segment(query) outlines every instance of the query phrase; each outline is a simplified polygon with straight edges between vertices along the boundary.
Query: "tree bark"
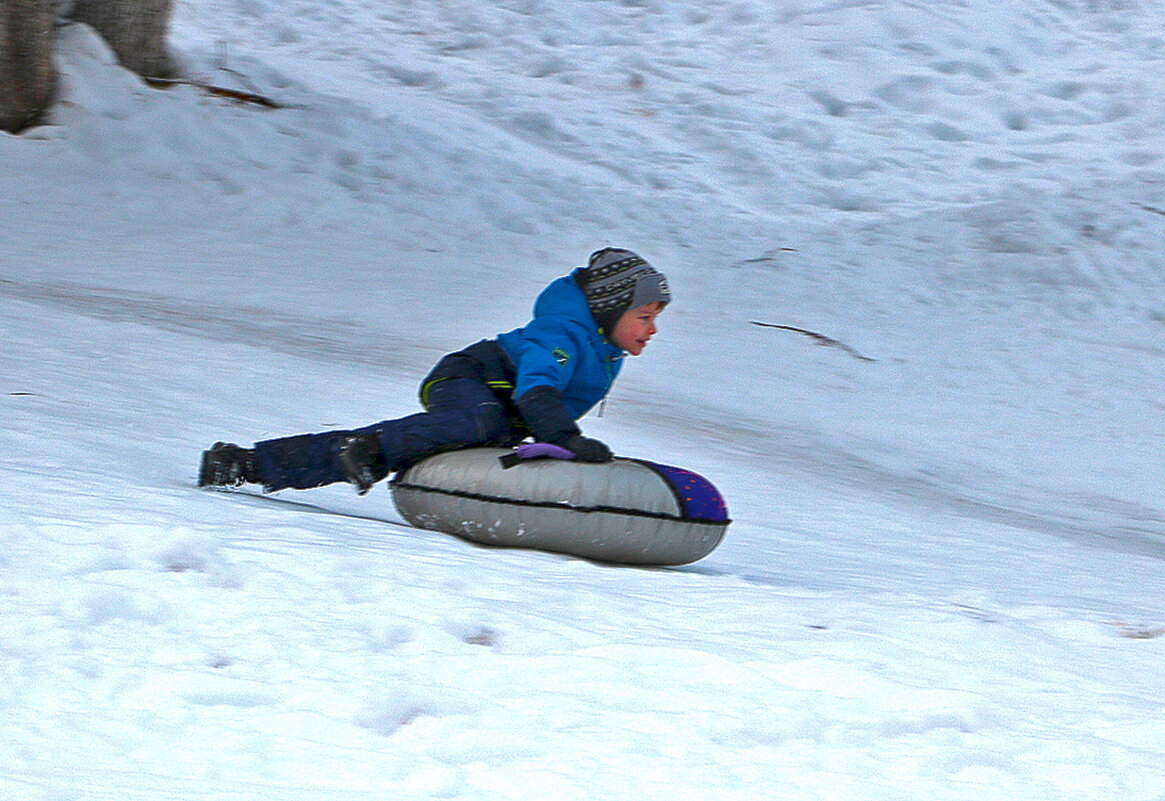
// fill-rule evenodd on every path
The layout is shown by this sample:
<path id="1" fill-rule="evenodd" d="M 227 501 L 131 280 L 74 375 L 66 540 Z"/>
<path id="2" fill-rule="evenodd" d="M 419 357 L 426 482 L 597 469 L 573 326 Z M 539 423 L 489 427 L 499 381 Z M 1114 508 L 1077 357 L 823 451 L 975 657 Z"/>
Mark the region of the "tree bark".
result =
<path id="1" fill-rule="evenodd" d="M 70 15 L 71 19 L 91 25 L 104 37 L 114 51 L 122 65 L 145 77 L 156 78 L 173 77 L 173 64 L 167 44 L 167 34 L 174 0 L 75 0 Z"/>
<path id="2" fill-rule="evenodd" d="M 34 124 L 40 119 L 51 104 L 56 84 L 56 70 L 53 58 L 55 15 L 51 0 L 0 0 L 0 129 L 16 133 Z"/>

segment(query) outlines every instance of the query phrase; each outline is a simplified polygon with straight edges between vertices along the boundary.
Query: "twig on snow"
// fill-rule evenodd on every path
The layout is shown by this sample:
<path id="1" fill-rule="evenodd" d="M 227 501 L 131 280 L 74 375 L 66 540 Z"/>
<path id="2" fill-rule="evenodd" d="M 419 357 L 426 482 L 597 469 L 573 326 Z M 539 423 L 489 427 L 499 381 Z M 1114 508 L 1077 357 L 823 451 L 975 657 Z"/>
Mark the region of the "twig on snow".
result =
<path id="1" fill-rule="evenodd" d="M 767 263 L 772 262 L 777 260 L 775 254 L 782 253 L 793 253 L 797 252 L 796 248 L 788 247 L 779 247 L 766 252 L 762 256 L 743 260 L 738 264 L 745 265 Z"/>
<path id="2" fill-rule="evenodd" d="M 1148 205 L 1139 203 L 1134 203 L 1137 207 L 1145 211 L 1160 215 L 1165 216 L 1165 209 L 1163 209 Z"/>
<path id="3" fill-rule="evenodd" d="M 253 94 L 261 94 L 255 84 L 248 76 L 237 70 L 226 66 L 229 54 L 226 43 L 219 39 L 217 44 L 218 70 L 235 76 L 244 86 L 248 87 Z"/>
<path id="4" fill-rule="evenodd" d="M 219 70 L 231 74 L 251 90 L 238 90 L 212 84 L 202 80 L 179 78 L 146 77 L 146 83 L 159 89 L 177 85 L 189 85 L 200 89 L 212 95 L 226 98 L 242 103 L 248 103 L 272 109 L 287 107 L 260 93 L 248 76 L 238 71 L 225 66 L 227 54 L 225 44 L 220 41 L 218 47 Z"/>
<path id="5" fill-rule="evenodd" d="M 785 325 L 754 321 L 749 322 L 754 325 L 799 333 L 811 338 L 821 345 L 837 347 L 862 361 L 874 362 L 877 360 L 866 356 L 846 344 L 819 333 L 801 328 Z"/>
<path id="6" fill-rule="evenodd" d="M 188 85 L 201 89 L 209 94 L 226 98 L 243 103 L 249 103 L 272 109 L 284 108 L 281 104 L 262 95 L 255 93 L 236 90 L 193 80 L 152 77 L 145 80 L 149 85 L 158 88 L 165 88 L 177 85 Z"/>

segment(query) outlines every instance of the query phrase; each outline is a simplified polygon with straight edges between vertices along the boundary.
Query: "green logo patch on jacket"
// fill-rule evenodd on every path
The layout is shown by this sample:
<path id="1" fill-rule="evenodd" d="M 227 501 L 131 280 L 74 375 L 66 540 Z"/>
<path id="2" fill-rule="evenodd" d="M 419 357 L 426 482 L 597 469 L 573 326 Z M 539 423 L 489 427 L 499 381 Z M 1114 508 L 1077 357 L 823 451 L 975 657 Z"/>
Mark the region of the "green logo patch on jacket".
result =
<path id="1" fill-rule="evenodd" d="M 569 362 L 571 355 L 565 350 L 561 348 L 555 348 L 552 352 L 552 354 L 560 366 L 564 366 Z"/>

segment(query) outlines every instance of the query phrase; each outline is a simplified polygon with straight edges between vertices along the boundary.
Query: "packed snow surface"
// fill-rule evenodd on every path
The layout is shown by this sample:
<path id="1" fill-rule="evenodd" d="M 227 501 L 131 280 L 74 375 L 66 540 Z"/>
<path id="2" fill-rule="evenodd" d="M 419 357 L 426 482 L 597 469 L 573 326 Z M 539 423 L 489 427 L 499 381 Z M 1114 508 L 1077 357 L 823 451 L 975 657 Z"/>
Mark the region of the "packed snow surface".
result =
<path id="1" fill-rule="evenodd" d="M 191 84 L 155 90 L 118 66 L 103 41 L 79 24 L 59 28 L 60 96 L 48 125 L 0 141 L 0 797 L 7 799 L 604 799 L 914 799 L 1159 801 L 1165 797 L 1165 9 L 1163 0 L 177 0 L 170 38 L 187 80 L 267 97 L 279 108 L 231 100 Z M 669 276 L 675 298 L 646 354 L 628 363 L 602 415 L 582 427 L 623 454 L 683 466 L 708 476 L 726 495 L 734 521 L 721 548 L 693 566 L 667 570 L 617 568 L 537 552 L 489 549 L 403 525 L 382 487 L 361 499 L 346 485 L 266 496 L 195 489 L 199 452 L 211 444 L 354 426 L 416 411 L 415 385 L 441 354 L 524 323 L 538 289 L 607 244 L 636 249 Z"/>

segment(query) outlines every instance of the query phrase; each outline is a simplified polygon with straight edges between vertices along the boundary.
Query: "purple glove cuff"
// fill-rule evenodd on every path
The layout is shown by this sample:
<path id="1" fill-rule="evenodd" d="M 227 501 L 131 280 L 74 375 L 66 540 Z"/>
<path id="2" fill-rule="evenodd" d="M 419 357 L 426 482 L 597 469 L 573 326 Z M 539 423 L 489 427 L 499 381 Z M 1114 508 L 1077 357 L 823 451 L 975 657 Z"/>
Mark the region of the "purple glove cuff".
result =
<path id="1" fill-rule="evenodd" d="M 536 458 L 551 458 L 571 460 L 575 458 L 575 454 L 568 449 L 548 443 L 536 442 L 519 445 L 516 449 L 517 455 L 524 460 Z"/>
<path id="2" fill-rule="evenodd" d="M 569 450 L 549 443 L 535 442 L 520 445 L 512 451 L 499 457 L 499 461 L 504 469 L 512 468 L 530 459 L 547 458 L 553 458 L 567 460 L 572 460 L 576 458 L 576 454 Z"/>

